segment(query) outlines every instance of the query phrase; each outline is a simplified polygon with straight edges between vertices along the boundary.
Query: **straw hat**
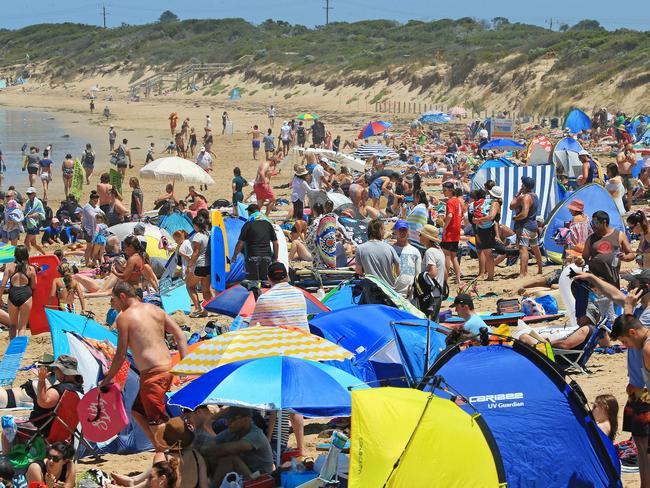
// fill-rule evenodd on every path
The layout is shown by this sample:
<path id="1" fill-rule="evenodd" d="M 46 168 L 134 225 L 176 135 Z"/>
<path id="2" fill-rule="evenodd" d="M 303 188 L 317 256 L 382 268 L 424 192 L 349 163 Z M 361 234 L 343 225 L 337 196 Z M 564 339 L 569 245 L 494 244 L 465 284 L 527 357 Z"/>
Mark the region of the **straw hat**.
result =
<path id="1" fill-rule="evenodd" d="M 430 224 L 425 224 L 418 232 L 419 234 L 434 242 L 438 243 L 440 240 L 438 229 L 434 226 Z"/>
<path id="2" fill-rule="evenodd" d="M 303 166 L 299 166 L 295 168 L 295 173 L 294 171 L 295 176 L 299 176 L 298 177 L 307 175 L 308 173 L 307 169 Z"/>

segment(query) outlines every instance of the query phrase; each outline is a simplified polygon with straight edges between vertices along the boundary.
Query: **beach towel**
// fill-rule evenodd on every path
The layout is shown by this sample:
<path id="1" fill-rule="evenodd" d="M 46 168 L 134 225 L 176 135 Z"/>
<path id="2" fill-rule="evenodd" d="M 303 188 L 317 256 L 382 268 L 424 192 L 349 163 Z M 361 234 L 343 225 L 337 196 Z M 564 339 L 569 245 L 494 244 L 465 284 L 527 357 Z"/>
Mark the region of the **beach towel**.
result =
<path id="1" fill-rule="evenodd" d="M 333 269 L 336 268 L 336 240 L 337 220 L 335 216 L 331 214 L 322 217 L 319 222 L 316 232 L 316 247 L 317 253 L 316 260 L 322 263 L 322 267 Z"/>
<path id="2" fill-rule="evenodd" d="M 8 346 L 2 359 L 0 362 L 0 387 L 11 387 L 16 377 L 17 372 L 24 355 L 28 342 L 28 336 L 18 336 L 13 339 Z"/>

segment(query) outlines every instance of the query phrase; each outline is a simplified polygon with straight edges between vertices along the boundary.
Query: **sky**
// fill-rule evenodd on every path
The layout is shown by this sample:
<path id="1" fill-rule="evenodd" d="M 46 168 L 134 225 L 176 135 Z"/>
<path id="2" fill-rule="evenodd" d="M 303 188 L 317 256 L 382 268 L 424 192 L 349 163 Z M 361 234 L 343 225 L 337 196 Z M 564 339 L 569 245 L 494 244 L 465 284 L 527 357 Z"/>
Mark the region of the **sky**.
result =
<path id="1" fill-rule="evenodd" d="M 28 0 L 20 1 L 0 0 L 0 27 L 13 29 L 45 22 L 72 22 L 102 25 L 102 5 L 106 7 L 108 27 L 118 26 L 122 23 L 138 24 L 155 22 L 164 10 L 171 10 L 182 19 L 199 18 L 223 18 L 240 17 L 254 23 L 259 23 L 267 19 L 282 20 L 312 27 L 325 24 L 325 0 L 193 0 L 189 2 L 177 0 Z M 412 19 L 425 21 L 447 18 L 471 17 L 489 20 L 498 16 L 505 17 L 512 21 L 549 27 L 552 18 L 554 31 L 563 23 L 572 25 L 585 18 L 598 20 L 606 29 L 626 28 L 645 31 L 650 30 L 650 11 L 644 1 L 632 0 L 625 2 L 625 9 L 615 9 L 616 3 L 609 0 L 545 0 L 534 2 L 523 0 L 470 0 L 446 2 L 431 0 L 330 0 L 330 21 L 351 22 L 368 19 L 389 19 L 405 22 Z"/>

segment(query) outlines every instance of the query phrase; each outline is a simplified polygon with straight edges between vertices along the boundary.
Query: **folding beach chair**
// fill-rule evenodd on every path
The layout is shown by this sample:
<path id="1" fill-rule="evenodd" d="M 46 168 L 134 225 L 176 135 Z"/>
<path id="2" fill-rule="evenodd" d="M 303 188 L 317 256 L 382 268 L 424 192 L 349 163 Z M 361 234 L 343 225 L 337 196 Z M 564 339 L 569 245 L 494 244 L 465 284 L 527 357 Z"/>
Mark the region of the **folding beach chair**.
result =
<path id="1" fill-rule="evenodd" d="M 13 339 L 8 346 L 2 359 L 0 362 L 0 387 L 12 387 L 25 352 L 28 342 L 28 336 L 18 336 Z"/>
<path id="2" fill-rule="evenodd" d="M 587 363 L 597 347 L 600 341 L 610 330 L 607 326 L 608 318 L 605 316 L 597 325 L 588 340 L 583 349 L 575 350 L 553 349 L 557 365 L 564 373 L 571 374 L 592 374 L 587 367 Z"/>

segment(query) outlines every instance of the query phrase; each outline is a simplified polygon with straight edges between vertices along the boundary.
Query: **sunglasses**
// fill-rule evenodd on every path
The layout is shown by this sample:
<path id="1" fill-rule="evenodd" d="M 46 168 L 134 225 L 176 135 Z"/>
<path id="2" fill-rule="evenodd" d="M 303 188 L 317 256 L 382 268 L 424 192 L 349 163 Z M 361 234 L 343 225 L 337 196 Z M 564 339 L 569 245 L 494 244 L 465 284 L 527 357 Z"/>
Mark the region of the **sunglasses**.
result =
<path id="1" fill-rule="evenodd" d="M 54 462 L 58 462 L 62 460 L 63 459 L 62 456 L 50 454 L 48 452 L 47 459 L 48 459 Z"/>

